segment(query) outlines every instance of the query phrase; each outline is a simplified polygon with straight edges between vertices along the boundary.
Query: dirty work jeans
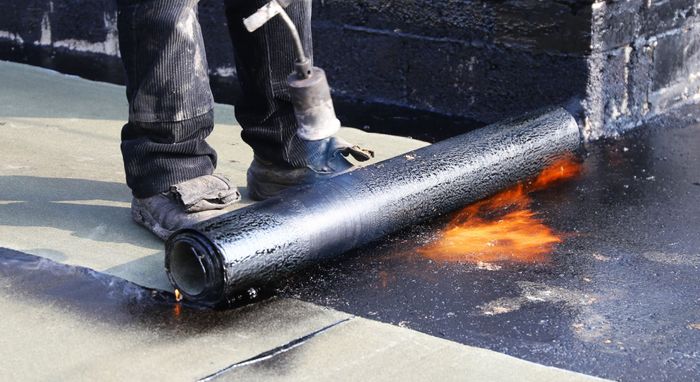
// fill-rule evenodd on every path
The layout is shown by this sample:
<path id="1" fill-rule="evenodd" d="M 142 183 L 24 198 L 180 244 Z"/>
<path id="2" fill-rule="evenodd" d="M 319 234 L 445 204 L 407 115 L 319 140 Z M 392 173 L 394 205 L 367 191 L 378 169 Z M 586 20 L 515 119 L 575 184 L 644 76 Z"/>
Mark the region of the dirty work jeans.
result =
<path id="1" fill-rule="evenodd" d="M 217 160 L 216 151 L 204 141 L 214 127 L 213 100 L 209 84 L 207 61 L 197 12 L 198 0 L 117 0 L 120 51 L 127 77 L 127 97 L 129 105 L 129 121 L 123 128 L 121 146 L 128 185 L 136 197 L 148 197 L 164 191 L 174 184 L 214 172 Z M 292 39 L 278 16 L 253 34 L 245 31 L 242 20 L 268 1 L 264 0 L 225 0 L 226 16 L 234 53 L 238 79 L 242 89 L 242 96 L 235 106 L 236 118 L 243 128 L 242 137 L 260 158 L 277 164 L 300 167 L 305 165 L 304 149 L 296 134 L 297 127 L 286 83 L 287 76 L 292 72 L 295 59 Z M 311 58 L 311 0 L 297 0 L 286 9 L 300 31 L 307 54 Z"/>

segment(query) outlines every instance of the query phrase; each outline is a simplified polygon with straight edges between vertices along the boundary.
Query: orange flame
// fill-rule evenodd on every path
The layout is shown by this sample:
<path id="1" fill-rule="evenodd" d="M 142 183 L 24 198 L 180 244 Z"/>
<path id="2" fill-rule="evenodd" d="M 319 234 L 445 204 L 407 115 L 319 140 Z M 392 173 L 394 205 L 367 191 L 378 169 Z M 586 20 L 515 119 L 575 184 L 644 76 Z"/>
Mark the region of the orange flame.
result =
<path id="1" fill-rule="evenodd" d="M 582 165 L 569 156 L 554 162 L 553 164 L 543 170 L 532 183 L 528 184 L 528 191 L 535 191 L 545 189 L 559 182 L 572 179 L 578 176 L 582 169 Z"/>
<path id="2" fill-rule="evenodd" d="M 182 312 L 182 307 L 180 303 L 183 299 L 183 296 L 179 290 L 180 289 L 175 289 L 174 292 L 174 297 L 176 302 L 173 307 L 173 314 L 175 317 L 179 317 Z"/>
<path id="3" fill-rule="evenodd" d="M 419 253 L 434 260 L 476 263 L 486 263 L 507 261 L 523 263 L 542 262 L 546 261 L 554 246 L 562 241 L 562 237 L 542 222 L 530 208 L 532 200 L 527 193 L 544 189 L 558 182 L 576 177 L 581 172 L 581 165 L 570 156 L 554 163 L 545 169 L 531 182 L 518 184 L 491 197 L 472 204 L 456 214 L 435 242 L 429 244 L 418 250 Z"/>

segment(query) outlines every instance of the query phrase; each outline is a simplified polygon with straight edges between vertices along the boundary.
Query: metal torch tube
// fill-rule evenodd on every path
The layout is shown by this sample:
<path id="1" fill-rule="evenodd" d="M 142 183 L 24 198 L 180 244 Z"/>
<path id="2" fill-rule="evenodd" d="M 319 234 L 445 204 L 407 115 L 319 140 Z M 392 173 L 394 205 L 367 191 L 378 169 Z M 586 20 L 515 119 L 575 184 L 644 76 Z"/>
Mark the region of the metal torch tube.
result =
<path id="1" fill-rule="evenodd" d="M 171 282 L 189 299 L 215 303 L 253 287 L 272 282 L 304 267 L 336 256 L 413 224 L 442 215 L 488 196 L 517 182 L 533 176 L 564 154 L 577 150 L 580 145 L 580 133 L 574 118 L 562 108 L 556 108 L 489 126 L 320 182 L 310 187 L 287 190 L 278 197 L 234 211 L 189 229 L 176 232 L 166 243 L 166 269 Z"/>
<path id="2" fill-rule="evenodd" d="M 279 14 L 282 19 L 286 25 L 292 36 L 297 54 L 297 60 L 299 63 L 308 61 L 304 51 L 300 36 L 296 27 L 294 23 L 283 9 Z"/>

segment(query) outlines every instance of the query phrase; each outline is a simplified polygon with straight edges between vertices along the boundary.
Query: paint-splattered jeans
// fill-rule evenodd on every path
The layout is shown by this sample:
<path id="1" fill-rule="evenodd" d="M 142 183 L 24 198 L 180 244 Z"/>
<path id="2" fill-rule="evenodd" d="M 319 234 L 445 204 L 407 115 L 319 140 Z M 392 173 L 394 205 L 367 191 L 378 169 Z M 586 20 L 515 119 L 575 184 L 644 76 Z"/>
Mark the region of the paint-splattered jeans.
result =
<path id="1" fill-rule="evenodd" d="M 136 197 L 147 197 L 167 190 L 170 185 L 213 172 L 217 161 L 216 151 L 204 141 L 214 127 L 213 100 L 209 84 L 207 63 L 197 10 L 198 0 L 117 0 L 120 51 L 127 77 L 127 97 L 129 104 L 129 120 L 122 130 L 122 151 L 128 184 Z M 272 20 L 255 33 L 249 33 L 244 28 L 242 20 L 268 1 L 264 0 L 225 0 L 229 32 L 233 45 L 238 79 L 242 89 L 242 96 L 235 106 L 235 114 L 243 129 L 242 137 L 262 159 L 299 168 L 305 165 L 304 149 L 296 136 L 296 123 L 286 84 L 286 78 L 292 70 L 295 58 L 291 37 L 279 18 Z M 296 0 L 287 10 L 302 36 L 307 54 L 311 58 L 311 0 Z"/>

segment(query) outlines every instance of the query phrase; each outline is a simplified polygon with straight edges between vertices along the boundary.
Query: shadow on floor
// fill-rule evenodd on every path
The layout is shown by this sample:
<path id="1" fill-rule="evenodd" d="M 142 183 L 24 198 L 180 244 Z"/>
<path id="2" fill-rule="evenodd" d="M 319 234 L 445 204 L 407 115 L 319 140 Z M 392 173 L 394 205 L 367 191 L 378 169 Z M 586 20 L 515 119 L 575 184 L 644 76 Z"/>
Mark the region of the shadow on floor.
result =
<path id="1" fill-rule="evenodd" d="M 128 243 L 152 249 L 162 249 L 162 243 L 157 240 L 144 230 L 139 228 L 131 219 L 129 205 L 131 198 L 128 188 L 121 183 L 79 179 L 53 178 L 25 176 L 0 176 L 0 226 L 33 227 L 49 227 L 71 232 L 75 236 L 96 241 L 116 243 Z"/>

